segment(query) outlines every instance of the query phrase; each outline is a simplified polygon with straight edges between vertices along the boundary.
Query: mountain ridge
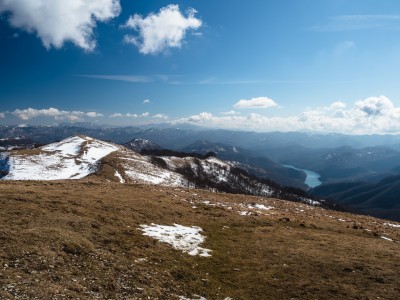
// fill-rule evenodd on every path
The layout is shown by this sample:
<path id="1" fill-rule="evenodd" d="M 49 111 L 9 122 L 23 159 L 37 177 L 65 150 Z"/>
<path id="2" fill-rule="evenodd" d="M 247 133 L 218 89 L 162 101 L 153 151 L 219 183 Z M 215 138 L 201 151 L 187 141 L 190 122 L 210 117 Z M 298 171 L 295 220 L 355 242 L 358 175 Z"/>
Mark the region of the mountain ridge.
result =
<path id="1" fill-rule="evenodd" d="M 334 206 L 327 202 L 314 200 L 307 196 L 303 191 L 292 188 L 285 188 L 269 180 L 258 178 L 239 168 L 236 162 L 225 162 L 212 156 L 203 158 L 191 157 L 159 156 L 145 156 L 121 146 L 98 140 L 83 135 L 79 135 L 35 149 L 10 151 L 2 161 L 7 161 L 9 166 L 7 171 L 4 166 L 2 171 L 8 173 L 3 176 L 2 180 L 45 180 L 78 179 L 89 176 L 96 175 L 110 181 L 116 181 L 122 183 L 144 183 L 180 187 L 192 187 L 203 188 L 217 191 L 273 197 L 308 203 L 313 205 Z"/>

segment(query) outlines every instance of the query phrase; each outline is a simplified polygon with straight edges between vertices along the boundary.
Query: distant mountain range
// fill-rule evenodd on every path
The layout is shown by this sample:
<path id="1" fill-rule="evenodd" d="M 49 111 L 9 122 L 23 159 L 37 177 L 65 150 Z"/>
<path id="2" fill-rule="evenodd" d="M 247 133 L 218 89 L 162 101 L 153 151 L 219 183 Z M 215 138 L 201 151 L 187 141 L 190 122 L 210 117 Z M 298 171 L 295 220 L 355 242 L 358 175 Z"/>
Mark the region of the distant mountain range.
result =
<path id="1" fill-rule="evenodd" d="M 343 205 L 373 216 L 395 220 L 400 220 L 400 175 L 385 178 L 378 182 L 373 184 L 365 182 L 344 182 L 322 185 L 311 190 L 310 191 L 311 194 L 317 196 L 333 200 Z"/>
<path id="2" fill-rule="evenodd" d="M 356 148 L 361 148 L 379 146 L 385 146 L 397 150 L 400 148 L 400 135 L 367 135 L 317 134 L 293 132 L 272 132 L 262 133 L 242 131 L 222 130 L 207 130 L 203 128 L 185 124 L 168 124 L 150 125 L 138 127 L 119 127 L 101 126 L 90 124 L 63 124 L 65 125 L 33 126 L 0 126 L 0 137 L 4 138 L 17 137 L 27 137 L 38 143 L 46 144 L 69 137 L 75 134 L 81 134 L 110 141 L 121 144 L 129 141 L 135 138 L 140 138 L 147 139 L 167 149 L 180 149 L 200 140 L 207 140 L 214 143 L 222 143 L 261 152 L 266 148 L 271 149 L 276 149 L 288 147 L 303 147 L 312 149 L 331 148 L 335 148 L 345 146 Z"/>

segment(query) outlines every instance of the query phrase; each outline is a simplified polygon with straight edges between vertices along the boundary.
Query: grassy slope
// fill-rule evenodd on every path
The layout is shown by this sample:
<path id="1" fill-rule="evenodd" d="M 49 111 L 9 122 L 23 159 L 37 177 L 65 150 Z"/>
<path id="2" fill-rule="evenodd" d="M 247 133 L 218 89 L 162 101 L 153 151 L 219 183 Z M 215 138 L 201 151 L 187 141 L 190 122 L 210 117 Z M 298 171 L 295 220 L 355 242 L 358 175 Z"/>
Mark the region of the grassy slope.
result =
<path id="1" fill-rule="evenodd" d="M 171 189 L 153 186 L 104 183 L 92 178 L 84 181 L 44 182 L 0 182 L 0 299 L 91 299 L 95 298 L 128 299 L 177 299 L 177 295 L 191 297 L 196 294 L 211 299 L 230 297 L 234 299 L 342 299 L 396 299 L 400 292 L 400 243 L 383 240 L 380 236 L 384 235 L 400 241 L 400 230 L 383 225 L 383 220 L 313 208 L 300 204 L 256 197 L 212 193 L 196 190 Z M 190 256 L 143 235 L 138 229 L 139 225 L 151 223 L 170 225 L 176 223 L 188 226 L 196 225 L 202 227 L 207 238 L 203 246 L 213 250 L 210 258 Z M 274 206 L 274 210 L 250 216 L 239 216 L 236 203 L 256 203 Z M 203 200 L 229 204 L 233 209 L 202 204 Z"/>

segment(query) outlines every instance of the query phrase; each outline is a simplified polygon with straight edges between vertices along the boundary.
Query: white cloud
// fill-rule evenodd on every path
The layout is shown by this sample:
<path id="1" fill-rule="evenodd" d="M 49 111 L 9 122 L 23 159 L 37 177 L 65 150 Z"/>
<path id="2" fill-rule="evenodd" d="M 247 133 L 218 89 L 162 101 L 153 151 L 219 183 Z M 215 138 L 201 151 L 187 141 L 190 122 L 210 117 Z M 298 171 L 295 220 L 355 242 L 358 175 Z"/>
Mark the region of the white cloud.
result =
<path id="1" fill-rule="evenodd" d="M 234 106 L 234 108 L 242 109 L 245 108 L 264 108 L 277 107 L 278 105 L 271 99 L 267 97 L 260 97 L 256 98 L 253 98 L 248 100 L 244 99 L 239 100 Z"/>
<path id="2" fill-rule="evenodd" d="M 67 120 L 72 122 L 79 121 L 83 121 L 85 116 L 93 118 L 96 117 L 100 117 L 104 115 L 94 112 L 90 112 L 86 113 L 81 111 L 66 111 L 60 110 L 56 108 L 42 109 L 37 109 L 29 108 L 27 109 L 17 109 L 11 113 L 22 120 L 29 120 L 33 118 L 42 117 L 51 117 L 58 121 Z"/>
<path id="3" fill-rule="evenodd" d="M 4 112 L 0 112 L 0 118 L 5 118 L 5 113 Z"/>
<path id="4" fill-rule="evenodd" d="M 196 10 L 192 9 L 187 10 L 187 17 L 180 10 L 178 5 L 171 5 L 161 8 L 158 14 L 151 13 L 146 17 L 136 14 L 130 17 L 123 27 L 132 29 L 138 32 L 138 36 L 132 35 L 124 35 L 124 42 L 137 46 L 141 54 L 156 54 L 170 48 L 180 48 L 187 31 L 191 29 L 196 30 L 201 27 L 202 21 L 195 17 Z"/>
<path id="5" fill-rule="evenodd" d="M 119 113 L 115 113 L 109 116 L 111 118 L 123 117 L 123 114 Z"/>
<path id="6" fill-rule="evenodd" d="M 167 115 L 163 114 L 156 114 L 152 117 L 158 119 L 165 119 L 165 120 L 169 118 Z"/>
<path id="7" fill-rule="evenodd" d="M 135 113 L 133 115 L 132 113 L 128 113 L 124 115 L 126 116 L 124 117 L 132 118 L 136 118 L 140 116 Z"/>
<path id="8" fill-rule="evenodd" d="M 46 48 L 56 47 L 60 49 L 67 40 L 71 42 L 87 51 L 92 51 L 97 46 L 93 34 L 97 22 L 105 22 L 119 15 L 121 10 L 120 4 L 119 0 L 70 0 L 66 1 L 46 0 L 0 0 L 0 13 L 6 12 L 10 12 L 8 19 L 11 26 L 30 32 L 37 34 Z"/>
<path id="9" fill-rule="evenodd" d="M 149 99 L 145 99 L 144 101 L 143 99 L 143 104 L 149 104 L 151 101 Z"/>
<path id="10" fill-rule="evenodd" d="M 216 119 L 211 113 L 205 112 L 203 112 L 197 115 L 193 115 L 188 118 L 187 121 L 192 122 L 200 122 L 215 121 Z"/>
<path id="11" fill-rule="evenodd" d="M 344 102 L 335 102 L 328 106 L 309 109 L 298 115 L 287 117 L 269 117 L 254 113 L 247 115 L 230 115 L 216 116 L 210 113 L 205 112 L 176 120 L 177 123 L 183 122 L 187 122 L 202 126 L 211 127 L 216 127 L 230 129 L 242 129 L 258 131 L 304 131 L 328 133 L 335 132 L 349 134 L 400 134 L 400 107 L 396 107 L 392 101 L 384 96 L 378 96 L 356 101 L 350 108 Z"/>
<path id="12" fill-rule="evenodd" d="M 111 118 L 144 118 L 149 116 L 150 115 L 149 112 L 145 112 L 141 114 L 131 113 L 121 114 L 123 113 L 115 113 L 109 116 Z"/>
<path id="13" fill-rule="evenodd" d="M 86 116 L 93 118 L 99 117 L 103 117 L 103 114 L 102 114 L 95 112 L 89 112 L 85 114 L 88 115 Z"/>

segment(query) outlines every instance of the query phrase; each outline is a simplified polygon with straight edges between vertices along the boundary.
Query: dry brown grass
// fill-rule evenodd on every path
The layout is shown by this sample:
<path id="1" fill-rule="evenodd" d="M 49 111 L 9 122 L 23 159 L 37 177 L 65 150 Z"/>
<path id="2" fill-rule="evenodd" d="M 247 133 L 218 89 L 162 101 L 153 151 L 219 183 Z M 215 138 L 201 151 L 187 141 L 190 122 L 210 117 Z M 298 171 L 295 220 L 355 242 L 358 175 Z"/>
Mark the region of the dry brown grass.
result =
<path id="1" fill-rule="evenodd" d="M 271 199 L 142 185 L 126 185 L 102 182 L 93 177 L 82 181 L 40 182 L 0 182 L 0 299 L 149 299 L 177 299 L 177 295 L 191 297 L 196 294 L 211 299 L 230 297 L 234 299 L 378 299 L 398 299 L 400 291 L 400 243 L 383 240 L 381 235 L 400 241 L 400 230 L 383 225 L 383 220 L 308 207 L 304 205 Z M 176 223 L 188 226 L 196 225 L 202 227 L 207 238 L 204 247 L 212 250 L 212 257 L 208 258 L 190 256 L 143 235 L 138 229 L 139 225 L 152 223 L 170 225 Z M 276 209 L 249 216 L 238 215 L 237 203 L 271 205 Z M 221 203 L 232 206 L 231 210 L 220 205 L 211 206 L 203 204 L 204 199 L 213 204 Z"/>

